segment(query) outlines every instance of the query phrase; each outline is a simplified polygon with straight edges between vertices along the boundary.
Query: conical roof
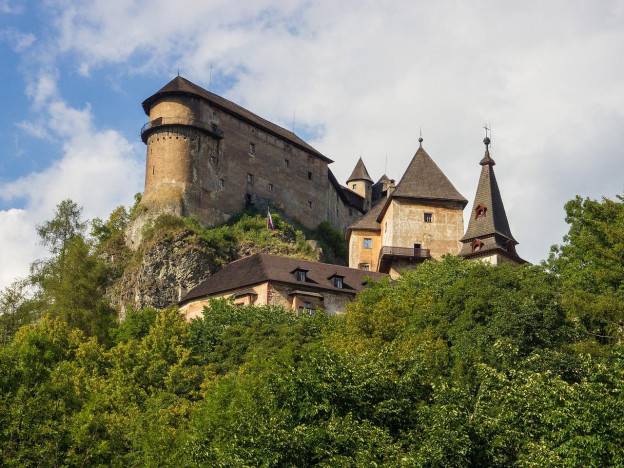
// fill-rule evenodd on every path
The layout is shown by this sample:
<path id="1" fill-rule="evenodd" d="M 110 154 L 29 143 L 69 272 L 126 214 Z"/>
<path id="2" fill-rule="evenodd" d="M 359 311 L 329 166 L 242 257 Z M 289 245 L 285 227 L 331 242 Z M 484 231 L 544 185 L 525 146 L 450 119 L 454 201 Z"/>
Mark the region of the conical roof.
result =
<path id="1" fill-rule="evenodd" d="M 490 156 L 487 144 L 484 158 L 479 162 L 482 167 L 478 185 L 466 233 L 461 240 L 468 241 L 477 238 L 487 237 L 497 234 L 517 244 L 511 232 L 505 210 L 494 171 L 495 162 Z M 477 208 L 483 214 L 477 217 Z"/>
<path id="2" fill-rule="evenodd" d="M 465 206 L 468 202 L 457 190 L 425 150 L 420 146 L 413 157 L 404 174 L 393 193 L 392 197 L 398 197 L 424 199 L 434 199 L 460 202 Z"/>
<path id="3" fill-rule="evenodd" d="M 355 167 L 351 175 L 347 181 L 347 183 L 356 180 L 364 180 L 368 181 L 372 183 L 373 181 L 370 176 L 367 170 L 361 157 L 360 157 L 357 162 Z"/>

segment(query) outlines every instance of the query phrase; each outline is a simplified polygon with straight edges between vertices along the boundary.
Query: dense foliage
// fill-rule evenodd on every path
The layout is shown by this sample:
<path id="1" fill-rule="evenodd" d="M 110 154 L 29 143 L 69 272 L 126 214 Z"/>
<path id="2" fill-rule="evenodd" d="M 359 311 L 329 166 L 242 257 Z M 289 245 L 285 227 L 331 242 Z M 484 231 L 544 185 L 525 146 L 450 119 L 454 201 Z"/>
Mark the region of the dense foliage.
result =
<path id="1" fill-rule="evenodd" d="M 570 232 L 542 266 L 494 267 L 449 257 L 440 262 L 427 262 L 394 282 L 382 281 L 363 291 L 344 316 L 330 317 L 321 312 L 299 316 L 276 307 L 236 307 L 225 301 L 214 301 L 201 319 L 186 324 L 175 309 L 129 311 L 122 324 L 111 321 L 101 291 L 106 275 L 100 270 L 98 248 L 88 248 L 78 233 L 67 238 L 61 264 L 59 251 L 39 273 L 51 283 L 41 282 L 41 292 L 25 297 L 18 284 L 2 295 L 3 322 L 9 317 L 14 336 L 6 331 L 0 349 L 0 464 L 11 466 L 101 465 L 202 466 L 624 466 L 624 307 L 624 204 L 621 199 L 599 201 L 576 199 L 565 205 Z M 115 226 L 100 224 L 101 241 L 114 239 Z M 41 319 L 32 320 L 36 308 L 46 311 Z"/>

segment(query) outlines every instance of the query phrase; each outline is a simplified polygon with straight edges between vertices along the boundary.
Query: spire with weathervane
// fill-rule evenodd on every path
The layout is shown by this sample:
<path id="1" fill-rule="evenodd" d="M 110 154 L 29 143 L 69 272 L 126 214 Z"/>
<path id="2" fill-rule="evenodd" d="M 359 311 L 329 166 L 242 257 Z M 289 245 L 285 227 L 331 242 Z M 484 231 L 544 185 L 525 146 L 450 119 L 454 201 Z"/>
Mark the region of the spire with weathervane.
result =
<path id="1" fill-rule="evenodd" d="M 512 235 L 494 171 L 495 162 L 490 155 L 489 146 L 491 142 L 488 127 L 485 126 L 486 135 L 483 141 L 485 145 L 485 153 L 479 164 L 482 168 L 472 209 L 470 213 L 467 231 L 461 240 L 462 244 L 460 255 L 467 258 L 487 258 L 491 263 L 498 264 L 505 259 L 514 263 L 525 263 L 516 252 L 515 247 L 518 243 Z"/>

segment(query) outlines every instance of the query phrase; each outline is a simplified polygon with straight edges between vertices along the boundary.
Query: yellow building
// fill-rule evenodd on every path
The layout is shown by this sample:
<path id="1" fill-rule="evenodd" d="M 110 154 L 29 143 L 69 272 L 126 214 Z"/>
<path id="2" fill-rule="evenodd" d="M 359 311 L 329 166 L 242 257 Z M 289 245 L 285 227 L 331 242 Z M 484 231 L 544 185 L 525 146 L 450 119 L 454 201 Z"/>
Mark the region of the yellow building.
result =
<path id="1" fill-rule="evenodd" d="M 359 220 L 350 226 L 347 233 L 349 248 L 349 267 L 388 273 L 394 278 L 400 275 L 401 270 L 419 263 L 429 258 L 439 258 L 447 254 L 458 254 L 464 229 L 463 222 L 463 210 L 468 202 L 456 189 L 424 149 L 421 137 L 419 147 L 399 183 L 394 188 L 385 175 L 377 184 L 385 184 L 386 189 L 378 199 L 373 201 L 372 208 Z M 359 172 L 367 171 L 362 165 Z"/>

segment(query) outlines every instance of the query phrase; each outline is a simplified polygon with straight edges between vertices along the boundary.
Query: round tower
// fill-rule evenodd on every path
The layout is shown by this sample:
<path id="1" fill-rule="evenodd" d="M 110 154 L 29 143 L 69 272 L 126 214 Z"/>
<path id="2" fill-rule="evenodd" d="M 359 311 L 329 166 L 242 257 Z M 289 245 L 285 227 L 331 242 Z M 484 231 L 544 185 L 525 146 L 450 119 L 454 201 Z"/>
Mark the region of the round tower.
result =
<path id="1" fill-rule="evenodd" d="M 351 175 L 347 181 L 348 188 L 359 195 L 364 199 L 364 208 L 366 212 L 371 208 L 372 198 L 372 188 L 373 182 L 361 158 L 360 157 Z"/>
<path id="2" fill-rule="evenodd" d="M 210 189 L 208 179 L 213 179 L 215 185 L 219 179 L 207 177 L 205 166 L 211 161 L 218 160 L 219 142 L 222 136 L 209 104 L 202 98 L 196 86 L 187 80 L 178 76 L 155 94 L 143 102 L 143 108 L 149 119 L 140 132 L 142 140 L 147 146 L 145 179 L 145 185 L 141 205 L 152 214 L 170 213 L 182 216 L 201 212 L 202 190 Z"/>

